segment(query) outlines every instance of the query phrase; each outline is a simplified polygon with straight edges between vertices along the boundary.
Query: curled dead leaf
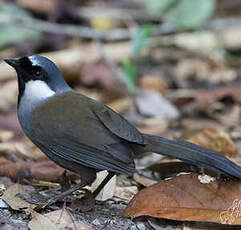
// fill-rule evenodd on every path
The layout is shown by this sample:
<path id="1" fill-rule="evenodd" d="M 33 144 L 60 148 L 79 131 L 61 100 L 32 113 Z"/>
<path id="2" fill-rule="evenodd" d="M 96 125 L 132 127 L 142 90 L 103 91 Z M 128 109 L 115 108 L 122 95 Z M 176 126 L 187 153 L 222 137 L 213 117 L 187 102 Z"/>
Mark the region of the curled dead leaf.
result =
<path id="1" fill-rule="evenodd" d="M 240 225 L 241 223 L 241 185 L 240 181 L 216 182 L 211 182 L 207 184 L 201 184 L 197 174 L 191 174 L 175 177 L 175 178 L 163 181 L 142 190 L 131 200 L 126 209 L 124 215 L 128 217 L 150 216 L 160 218 L 164 218 L 185 221 L 191 221 L 214 222 L 223 224 Z"/>

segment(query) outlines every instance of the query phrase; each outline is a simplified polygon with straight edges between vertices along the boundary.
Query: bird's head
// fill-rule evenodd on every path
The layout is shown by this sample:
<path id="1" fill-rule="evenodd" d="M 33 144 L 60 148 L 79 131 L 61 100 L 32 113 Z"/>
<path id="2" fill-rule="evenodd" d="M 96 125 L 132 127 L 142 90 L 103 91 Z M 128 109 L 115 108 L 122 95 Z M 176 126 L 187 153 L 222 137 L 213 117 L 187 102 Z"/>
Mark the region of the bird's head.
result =
<path id="1" fill-rule="evenodd" d="M 43 98 L 51 94 L 60 93 L 69 89 L 69 87 L 62 76 L 60 71 L 57 67 L 52 61 L 47 58 L 42 56 L 34 55 L 35 56 L 23 57 L 18 59 L 6 58 L 3 60 L 6 62 L 16 70 L 18 76 L 19 94 L 19 102 L 22 96 L 27 93 L 32 95 L 29 96 Z"/>

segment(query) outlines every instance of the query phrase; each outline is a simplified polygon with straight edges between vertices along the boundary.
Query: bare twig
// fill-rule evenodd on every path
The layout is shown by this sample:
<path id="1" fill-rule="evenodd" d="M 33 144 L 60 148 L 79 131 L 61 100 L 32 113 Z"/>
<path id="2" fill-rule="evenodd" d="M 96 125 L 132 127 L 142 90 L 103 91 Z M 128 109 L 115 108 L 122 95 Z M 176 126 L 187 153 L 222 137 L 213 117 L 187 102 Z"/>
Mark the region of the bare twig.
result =
<path id="1" fill-rule="evenodd" d="M 0 16 L 0 23 L 3 23 L 7 24 L 12 23 L 15 25 L 39 31 L 58 34 L 73 36 L 83 38 L 92 39 L 96 40 L 97 39 L 109 41 L 119 40 L 126 39 L 130 39 L 132 36 L 132 32 L 128 29 L 120 28 L 122 29 L 115 29 L 105 32 L 96 30 L 92 28 L 83 26 L 75 26 L 68 24 L 59 24 L 36 19 L 32 18 L 25 18 L 6 14 L 2 13 Z M 221 30 L 231 26 L 241 24 L 241 17 L 235 17 L 231 18 L 227 18 L 223 19 L 221 18 L 210 21 L 204 26 L 205 29 L 216 30 Z M 163 35 L 176 32 L 179 30 L 176 27 L 168 23 L 163 23 L 153 29 L 153 36 L 159 35 Z"/>
<path id="2" fill-rule="evenodd" d="M 82 26 L 62 25 L 64 24 L 51 23 L 46 21 L 30 18 L 17 17 L 4 14 L 0 14 L 0 22 L 3 23 L 7 24 L 11 23 L 15 25 L 27 28 L 34 30 L 51 33 L 60 34 L 79 37 L 83 38 L 94 39 L 112 40 L 116 40 L 125 39 L 130 37 L 130 34 L 128 30 L 124 29 L 116 29 L 111 31 L 107 33 L 98 31 L 94 29 L 87 27 Z"/>
<path id="3" fill-rule="evenodd" d="M 34 30 L 51 33 L 66 35 L 84 38 L 91 39 L 97 39 L 109 41 L 119 40 L 126 39 L 130 39 L 132 36 L 132 32 L 128 29 L 114 29 L 110 31 L 106 32 L 98 31 L 92 28 L 83 26 L 75 26 L 67 24 L 63 25 L 63 24 L 52 23 L 45 21 L 32 18 L 27 18 L 19 17 L 11 15 L 4 14 L 0 14 L 0 23 L 4 23 L 7 24 L 11 23 L 18 26 L 28 28 Z M 167 24 L 163 24 L 155 29 L 154 34 L 158 34 L 162 33 L 163 34 L 173 32 L 175 28 Z"/>

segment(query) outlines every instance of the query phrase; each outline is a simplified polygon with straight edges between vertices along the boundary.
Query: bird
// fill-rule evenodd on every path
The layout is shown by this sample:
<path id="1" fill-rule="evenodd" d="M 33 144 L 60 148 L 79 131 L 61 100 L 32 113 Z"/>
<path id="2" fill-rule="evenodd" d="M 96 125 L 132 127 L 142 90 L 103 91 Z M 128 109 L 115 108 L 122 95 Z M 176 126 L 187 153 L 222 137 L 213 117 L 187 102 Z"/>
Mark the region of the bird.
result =
<path id="1" fill-rule="evenodd" d="M 50 60 L 43 56 L 34 55 L 18 58 L 4 58 L 4 61 L 16 70 L 18 82 L 18 91 L 17 113 L 20 124 L 27 137 L 44 153 L 53 161 L 64 168 L 74 172 L 80 175 L 80 183 L 74 186 L 68 190 L 49 200 L 47 204 L 51 204 L 76 190 L 92 183 L 96 178 L 96 173 L 103 170 L 107 170 L 108 174 L 99 186 L 93 193 L 94 199 L 108 181 L 116 174 L 123 174 L 132 175 L 135 171 L 134 157 L 146 152 L 153 152 L 183 161 L 196 166 L 214 171 L 220 175 L 224 175 L 231 178 L 241 179 L 241 167 L 236 164 L 224 156 L 220 154 L 189 142 L 177 140 L 172 140 L 157 136 L 142 133 L 121 115 L 117 113 L 107 106 L 78 92 L 73 90 L 66 82 L 57 66 Z"/>

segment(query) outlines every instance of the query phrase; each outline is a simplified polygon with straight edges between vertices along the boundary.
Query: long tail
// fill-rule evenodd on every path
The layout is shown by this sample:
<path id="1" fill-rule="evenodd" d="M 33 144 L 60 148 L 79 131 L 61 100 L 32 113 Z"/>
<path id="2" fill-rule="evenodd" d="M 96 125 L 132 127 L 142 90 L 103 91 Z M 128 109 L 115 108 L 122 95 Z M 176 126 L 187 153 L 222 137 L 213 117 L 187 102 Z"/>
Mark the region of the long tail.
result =
<path id="1" fill-rule="evenodd" d="M 144 147 L 137 147 L 139 152 L 153 152 L 168 156 L 169 157 L 178 159 L 188 163 L 214 171 L 220 174 L 223 174 L 230 177 L 241 178 L 241 167 L 236 164 L 227 158 L 220 154 L 188 142 L 175 140 L 171 140 L 163 138 L 162 137 L 143 134 L 148 144 Z"/>

